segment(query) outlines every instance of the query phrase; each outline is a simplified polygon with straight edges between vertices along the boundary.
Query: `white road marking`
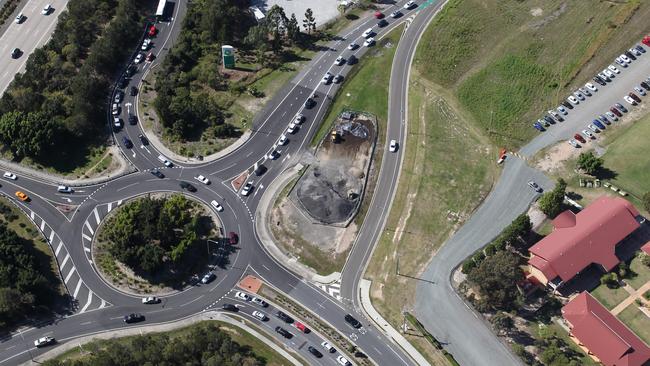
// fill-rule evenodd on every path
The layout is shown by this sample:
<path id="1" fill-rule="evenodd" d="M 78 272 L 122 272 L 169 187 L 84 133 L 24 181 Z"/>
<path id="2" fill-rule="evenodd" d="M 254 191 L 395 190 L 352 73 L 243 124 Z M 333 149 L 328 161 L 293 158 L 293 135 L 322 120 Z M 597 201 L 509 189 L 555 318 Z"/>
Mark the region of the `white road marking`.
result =
<path id="1" fill-rule="evenodd" d="M 30 216 L 33 221 L 35 218 L 35 214 L 32 210 L 30 213 Z"/>
<path id="2" fill-rule="evenodd" d="M 84 251 L 89 252 L 91 251 L 90 248 L 84 247 Z"/>
<path id="3" fill-rule="evenodd" d="M 101 301 L 100 307 L 99 308 L 101 309 L 105 307 L 106 307 L 106 302 L 103 298 Z"/>
<path id="4" fill-rule="evenodd" d="M 70 258 L 70 257 L 69 253 L 67 253 L 60 267 L 61 267 L 62 270 L 65 266 L 67 262 Z"/>
<path id="5" fill-rule="evenodd" d="M 192 303 L 196 301 L 197 301 L 203 297 L 205 296 L 203 295 L 200 296 L 186 303 L 179 306 L 179 307 L 183 307 Z"/>
<path id="6" fill-rule="evenodd" d="M 49 241 L 51 244 L 54 237 L 55 234 L 54 231 L 51 231 L 49 238 Z"/>
<path id="7" fill-rule="evenodd" d="M 88 221 L 86 221 L 85 224 L 86 228 L 87 227 L 91 234 L 92 236 L 94 233 L 94 232 Z"/>
<path id="8" fill-rule="evenodd" d="M 109 202 L 108 205 L 108 212 L 110 212 L 112 208 L 112 202 Z"/>
<path id="9" fill-rule="evenodd" d="M 62 241 L 61 241 L 58 246 L 55 252 L 55 256 L 59 256 L 58 255 L 63 245 L 61 244 L 63 244 Z"/>
<path id="10" fill-rule="evenodd" d="M 45 226 L 45 221 L 41 220 L 43 221 L 41 221 L 40 230 L 43 231 Z"/>
<path id="11" fill-rule="evenodd" d="M 81 278 L 79 278 L 79 280 L 77 284 L 73 294 L 73 298 L 77 298 L 78 293 L 80 289 L 82 282 Z"/>
<path id="12" fill-rule="evenodd" d="M 99 214 L 97 210 L 97 207 L 95 207 L 95 209 L 93 211 L 94 215 L 96 219 L 97 224 L 101 223 L 100 222 L 100 219 Z"/>
<path id="13" fill-rule="evenodd" d="M 67 284 L 73 273 L 75 272 L 76 268 L 75 269 L 74 265 L 66 277 L 64 281 Z"/>
<path id="14" fill-rule="evenodd" d="M 92 298 L 93 292 L 89 290 L 88 298 L 86 303 L 82 309 L 80 313 L 81 313 L 85 312 L 91 303 L 92 302 Z"/>
<path id="15" fill-rule="evenodd" d="M 87 235 L 82 233 L 82 236 L 85 240 L 90 241 L 93 239 Z"/>

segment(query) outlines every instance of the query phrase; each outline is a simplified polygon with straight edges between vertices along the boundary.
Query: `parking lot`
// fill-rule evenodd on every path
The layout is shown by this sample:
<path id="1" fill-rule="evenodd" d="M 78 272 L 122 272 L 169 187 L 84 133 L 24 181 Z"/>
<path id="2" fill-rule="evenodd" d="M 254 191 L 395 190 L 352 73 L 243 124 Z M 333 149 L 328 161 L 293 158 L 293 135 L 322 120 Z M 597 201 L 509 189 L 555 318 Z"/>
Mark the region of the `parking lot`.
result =
<path id="1" fill-rule="evenodd" d="M 592 96 L 585 96 L 585 100 L 568 110 L 568 115 L 564 116 L 564 122 L 558 122 L 546 128 L 546 132 L 540 132 L 538 136 L 522 148 L 518 153 L 525 157 L 530 157 L 543 148 L 560 141 L 572 139 L 575 134 L 586 129 L 589 124 L 600 115 L 606 113 L 614 103 L 620 103 L 631 112 L 640 106 L 632 106 L 623 99 L 629 92 L 633 92 L 642 99 L 640 105 L 646 104 L 650 94 L 644 97 L 632 89 L 650 76 L 650 47 L 643 45 L 639 39 L 637 44 L 641 44 L 646 51 L 630 63 L 628 67 L 623 67 L 611 60 L 613 65 L 620 71 L 606 86 L 601 86 L 591 79 L 576 81 L 573 91 L 580 87 L 585 88 L 584 84 L 590 82 L 598 88 L 597 92 L 592 92 Z M 621 119 L 606 126 L 606 130 L 616 128 Z M 586 142 L 586 146 L 598 141 L 600 133 L 594 133 L 595 139 Z M 621 46 L 620 53 L 635 45 L 636 43 Z M 554 109 L 565 99 L 561 99 L 555 106 L 549 105 L 547 109 Z M 538 114 L 540 118 L 548 112 L 540 110 Z M 623 118 L 627 118 L 628 113 L 624 113 Z M 533 121 L 529 121 L 532 128 Z M 603 65 L 604 69 L 609 65 Z M 568 93 L 564 98 L 569 97 Z"/>
<path id="2" fill-rule="evenodd" d="M 274 5 L 282 6 L 288 18 L 293 12 L 301 25 L 304 18 L 305 11 L 309 8 L 312 9 L 317 27 L 319 27 L 325 23 L 334 19 L 339 13 L 337 7 L 340 1 L 336 0 L 254 0 L 251 1 L 251 6 L 256 6 L 266 14 L 269 9 Z"/>

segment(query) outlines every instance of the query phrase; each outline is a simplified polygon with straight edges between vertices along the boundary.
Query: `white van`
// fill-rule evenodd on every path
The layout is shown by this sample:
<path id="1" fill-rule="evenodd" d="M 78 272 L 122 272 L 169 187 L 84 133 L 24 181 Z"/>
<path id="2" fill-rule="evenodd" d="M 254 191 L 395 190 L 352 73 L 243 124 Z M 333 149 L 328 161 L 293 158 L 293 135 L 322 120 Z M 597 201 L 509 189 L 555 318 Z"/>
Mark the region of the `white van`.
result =
<path id="1" fill-rule="evenodd" d="M 159 155 L 158 158 L 159 161 L 163 163 L 166 167 L 172 167 L 173 165 L 167 158 L 162 155 Z"/>
<path id="2" fill-rule="evenodd" d="M 372 28 L 368 28 L 362 35 L 364 38 L 368 38 L 374 34 L 372 33 L 374 33 Z"/>

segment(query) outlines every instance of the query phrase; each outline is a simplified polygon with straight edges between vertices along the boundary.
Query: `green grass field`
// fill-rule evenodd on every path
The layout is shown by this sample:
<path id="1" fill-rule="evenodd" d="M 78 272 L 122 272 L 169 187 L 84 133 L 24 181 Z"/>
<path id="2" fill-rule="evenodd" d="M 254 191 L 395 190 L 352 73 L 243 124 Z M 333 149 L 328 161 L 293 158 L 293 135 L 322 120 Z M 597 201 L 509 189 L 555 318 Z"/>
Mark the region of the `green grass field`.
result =
<path id="1" fill-rule="evenodd" d="M 625 282 L 635 289 L 638 289 L 650 280 L 650 268 L 642 263 L 640 257 L 634 257 L 630 264 L 630 270 L 635 274 L 630 278 L 625 280 Z"/>
<path id="2" fill-rule="evenodd" d="M 650 318 L 638 309 L 638 305 L 635 303 L 633 303 L 620 313 L 619 312 L 618 318 L 624 323 L 638 336 L 648 344 L 650 344 Z"/>
<path id="3" fill-rule="evenodd" d="M 600 285 L 590 293 L 604 306 L 610 310 L 612 309 L 621 302 L 629 296 L 629 294 L 623 287 L 611 289 L 604 285 Z"/>
<path id="4" fill-rule="evenodd" d="M 650 30 L 650 26 L 645 20 L 650 14 L 650 3 L 634 0 L 623 2 L 540 0 L 516 1 L 482 0 L 450 0 L 424 35 L 415 58 L 416 66 L 432 81 L 454 91 L 464 107 L 471 112 L 481 128 L 496 145 L 512 148 L 520 146 L 535 135 L 535 131 L 530 125 L 540 114 L 559 103 L 572 89 L 588 80 L 593 73 L 608 64 L 615 54 L 620 52 L 620 41 L 639 38 Z"/>
<path id="5" fill-rule="evenodd" d="M 611 144 L 607 147 L 607 151 L 604 155 L 604 166 L 613 171 L 617 175 L 611 181 L 612 183 L 637 197 L 641 197 L 645 193 L 650 191 L 650 154 L 648 154 L 648 136 L 650 136 L 650 116 L 646 116 L 625 130 L 613 140 Z"/>

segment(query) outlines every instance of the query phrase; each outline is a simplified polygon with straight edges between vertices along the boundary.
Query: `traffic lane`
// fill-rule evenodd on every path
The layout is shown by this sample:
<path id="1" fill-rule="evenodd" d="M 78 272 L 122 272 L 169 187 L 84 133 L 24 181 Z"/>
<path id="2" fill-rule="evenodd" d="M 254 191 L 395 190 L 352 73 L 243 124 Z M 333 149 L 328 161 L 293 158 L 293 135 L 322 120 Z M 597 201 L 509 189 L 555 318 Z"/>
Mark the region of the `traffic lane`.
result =
<path id="1" fill-rule="evenodd" d="M 3 68 L 0 75 L 0 95 L 4 92 L 14 78 L 15 74 L 23 70 L 30 54 L 37 48 L 41 46 L 47 41 L 54 30 L 58 17 L 65 8 L 67 4 L 67 0 L 40 0 L 38 1 L 30 1 L 20 10 L 25 17 L 21 24 L 16 24 L 13 19 L 8 19 L 11 23 L 4 33 L 0 38 L 0 53 L 1 57 L 6 58 L 3 62 Z M 42 15 L 41 11 L 47 3 L 51 3 L 54 9 L 47 15 Z M 13 59 L 10 55 L 13 48 L 18 48 L 23 52 L 17 59 Z"/>
<path id="2" fill-rule="evenodd" d="M 613 104 L 618 102 L 625 106 L 628 110 L 632 111 L 638 108 L 631 105 L 623 100 L 623 96 L 628 95 L 629 92 L 633 92 L 642 99 L 642 104 L 647 104 L 650 95 L 644 97 L 632 89 L 636 86 L 640 86 L 640 82 L 645 81 L 650 74 L 650 48 L 643 46 L 647 51 L 630 64 L 626 69 L 612 62 L 621 71 L 605 86 L 598 85 L 592 79 L 584 80 L 584 84 L 589 81 L 598 87 L 598 92 L 593 92 L 591 97 L 585 96 L 586 100 L 582 101 L 572 109 L 568 111 L 564 122 L 558 122 L 548 127 L 546 132 L 542 132 L 518 151 L 524 156 L 529 157 L 545 147 L 563 140 L 571 139 L 575 133 L 580 133 L 589 124 L 601 114 L 605 114 Z M 621 47 L 621 52 L 634 45 L 628 44 Z M 539 117 L 547 113 L 543 110 L 539 110 Z M 618 122 L 612 122 L 612 126 L 605 126 L 609 128 L 614 128 Z M 596 139 L 590 141 L 598 143 L 598 133 Z M 530 121 L 531 129 L 534 121 Z M 549 106 L 550 109 L 558 106 Z"/>
<path id="3" fill-rule="evenodd" d="M 299 320 L 296 316 L 283 309 L 278 308 L 271 304 L 267 307 L 263 307 L 256 305 L 249 301 L 243 301 L 237 298 L 236 299 L 232 291 L 219 302 L 223 305 L 225 303 L 232 304 L 238 307 L 238 312 L 232 312 L 250 321 L 266 332 L 269 336 L 273 337 L 288 349 L 298 353 L 311 364 L 330 364 L 337 361 L 335 355 L 326 351 L 321 345 L 325 339 L 313 331 L 308 324 L 301 322 L 309 329 L 309 333 L 305 333 L 297 328 L 295 322 Z M 276 315 L 279 310 L 290 316 L 294 319 L 294 323 L 288 323 L 280 319 Z M 286 330 L 292 334 L 292 338 L 289 339 L 282 336 L 275 330 L 278 326 Z M 317 358 L 308 351 L 308 346 L 312 346 L 323 354 L 323 358 Z M 261 312 L 267 319 L 261 320 L 253 315 L 254 311 Z M 254 294 L 249 294 L 249 296 L 257 296 Z"/>
<path id="4" fill-rule="evenodd" d="M 441 247 L 428 266 L 422 276 L 428 282 L 418 282 L 416 290 L 416 300 L 415 311 L 419 320 L 431 334 L 441 341 L 460 363 L 466 365 L 520 365 L 520 361 L 497 338 L 483 321 L 461 302 L 450 283 L 450 275 L 455 267 L 478 249 L 487 244 L 495 237 L 521 213 L 526 211 L 530 203 L 540 195 L 527 185 L 527 181 L 534 180 L 547 191 L 553 187 L 553 183 L 540 172 L 528 167 L 522 160 L 508 156 L 500 178 L 492 191 L 466 223 Z"/>
<path id="5" fill-rule="evenodd" d="M 17 191 L 21 191 L 31 196 L 37 196 L 44 200 L 51 202 L 54 205 L 75 205 L 79 204 L 95 190 L 100 186 L 94 185 L 75 187 L 69 187 L 74 191 L 71 193 L 64 193 L 58 192 L 59 185 L 35 179 L 29 176 L 13 173 L 17 179 L 0 178 L 0 186 L 6 186 L 7 192 L 13 194 Z M 14 192 L 9 192 L 12 188 Z"/>

